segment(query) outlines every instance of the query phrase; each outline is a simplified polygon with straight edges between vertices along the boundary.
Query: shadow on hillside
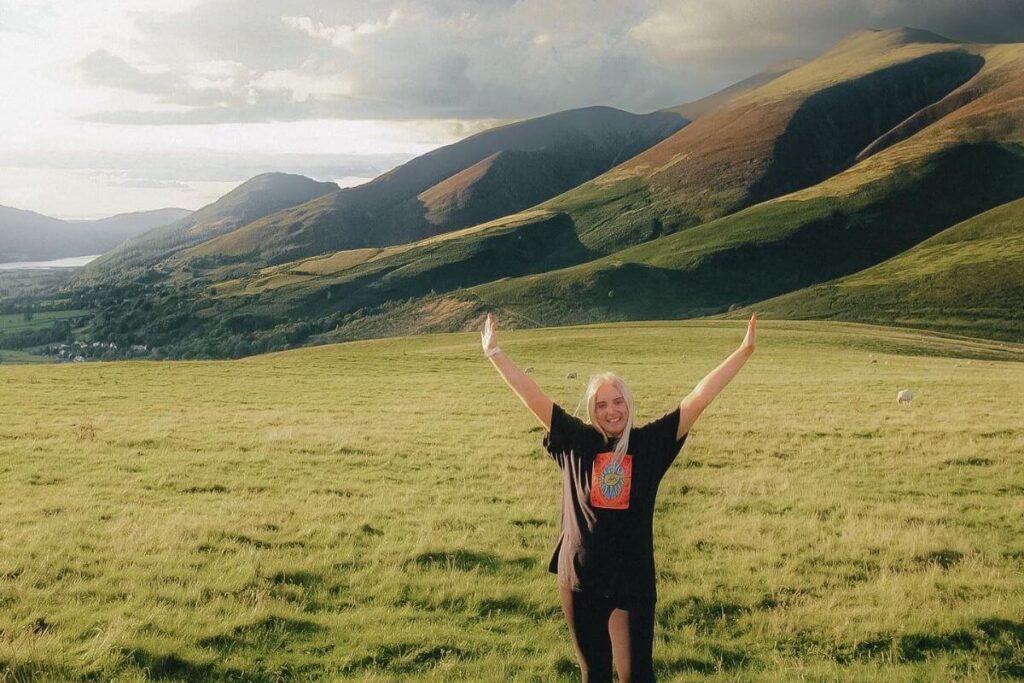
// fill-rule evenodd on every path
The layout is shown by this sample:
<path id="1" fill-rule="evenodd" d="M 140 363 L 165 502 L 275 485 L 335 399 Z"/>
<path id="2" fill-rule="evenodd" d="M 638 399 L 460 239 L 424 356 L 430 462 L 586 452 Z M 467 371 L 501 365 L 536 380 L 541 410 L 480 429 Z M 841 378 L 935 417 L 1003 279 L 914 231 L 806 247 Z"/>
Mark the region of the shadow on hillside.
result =
<path id="1" fill-rule="evenodd" d="M 773 161 L 763 178 L 750 189 L 750 205 L 813 185 L 853 165 L 859 152 L 888 131 L 923 108 L 935 103 L 977 74 L 985 63 L 984 57 L 964 52 L 941 52 L 927 55 L 885 68 L 822 90 L 808 97 L 793 114 L 783 134 L 777 139 L 772 156 Z"/>

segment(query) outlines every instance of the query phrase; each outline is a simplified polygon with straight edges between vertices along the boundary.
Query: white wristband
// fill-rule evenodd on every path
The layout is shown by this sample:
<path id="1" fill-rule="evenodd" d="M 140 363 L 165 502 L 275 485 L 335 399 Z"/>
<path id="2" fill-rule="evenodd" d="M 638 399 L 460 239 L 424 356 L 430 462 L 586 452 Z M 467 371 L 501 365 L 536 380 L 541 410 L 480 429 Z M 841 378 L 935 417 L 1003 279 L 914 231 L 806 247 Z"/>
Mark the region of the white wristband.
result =
<path id="1" fill-rule="evenodd" d="M 490 358 L 502 351 L 500 347 L 495 347 L 485 352 L 485 357 Z"/>

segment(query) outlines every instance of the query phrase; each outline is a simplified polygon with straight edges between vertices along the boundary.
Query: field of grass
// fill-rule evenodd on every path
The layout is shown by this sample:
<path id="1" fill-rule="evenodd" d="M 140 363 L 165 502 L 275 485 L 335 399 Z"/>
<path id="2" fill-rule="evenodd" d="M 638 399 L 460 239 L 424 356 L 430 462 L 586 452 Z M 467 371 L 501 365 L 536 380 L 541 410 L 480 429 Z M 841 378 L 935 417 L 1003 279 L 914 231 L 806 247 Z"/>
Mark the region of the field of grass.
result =
<path id="1" fill-rule="evenodd" d="M 54 295 L 61 287 L 65 286 L 81 268 L 59 268 L 55 269 L 38 269 L 0 270 L 0 304 L 26 297 L 45 297 Z"/>
<path id="2" fill-rule="evenodd" d="M 88 310 L 79 309 L 77 310 L 43 311 L 32 314 L 31 319 L 26 320 L 23 313 L 0 315 L 0 334 L 11 333 L 37 329 L 50 326 L 56 321 L 74 319 L 91 314 Z"/>
<path id="3" fill-rule="evenodd" d="M 13 350 L 0 349 L 0 363 L 16 364 L 29 364 L 52 363 L 53 361 L 51 358 L 34 354 L 28 352 Z"/>
<path id="4" fill-rule="evenodd" d="M 0 681 L 573 680 L 575 662 L 546 562 L 558 534 L 559 473 L 540 447 L 541 430 L 482 358 L 475 335 L 458 334 L 321 347 L 228 362 L 116 363 L 0 368 L 0 482 Z M 1024 349 L 852 324 L 765 321 L 757 354 L 698 424 L 661 488 L 655 530 L 660 592 L 655 658 L 661 681 L 992 681 L 1024 678 L 1024 538 L 1024 433 L 1020 428 Z M 509 332 L 501 343 L 559 403 L 573 409 L 589 372 L 612 367 L 633 384 L 640 420 L 654 418 L 669 408 L 739 343 L 742 321 L 693 321 Z M 918 394 L 912 406 L 897 406 L 894 394 L 906 386 Z"/>

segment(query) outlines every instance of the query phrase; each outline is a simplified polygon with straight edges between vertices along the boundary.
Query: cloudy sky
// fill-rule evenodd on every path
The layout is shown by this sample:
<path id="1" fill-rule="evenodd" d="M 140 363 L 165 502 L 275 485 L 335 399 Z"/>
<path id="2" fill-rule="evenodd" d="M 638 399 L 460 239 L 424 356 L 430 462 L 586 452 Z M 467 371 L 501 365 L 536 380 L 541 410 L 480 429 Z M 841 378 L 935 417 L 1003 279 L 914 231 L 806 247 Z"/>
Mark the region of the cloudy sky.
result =
<path id="1" fill-rule="evenodd" d="M 364 181 L 414 156 L 497 123 L 599 103 L 641 113 L 699 98 L 781 60 L 816 55 L 852 31 L 867 27 L 917 26 L 957 39 L 983 42 L 1024 41 L 1024 0 L 783 0 L 774 4 L 756 0 L 419 0 L 404 1 L 324 0 L 0 0 L 0 93 L 0 204 L 63 217 L 92 217 L 171 206 L 197 209 L 258 172 L 282 170 L 349 185 Z"/>

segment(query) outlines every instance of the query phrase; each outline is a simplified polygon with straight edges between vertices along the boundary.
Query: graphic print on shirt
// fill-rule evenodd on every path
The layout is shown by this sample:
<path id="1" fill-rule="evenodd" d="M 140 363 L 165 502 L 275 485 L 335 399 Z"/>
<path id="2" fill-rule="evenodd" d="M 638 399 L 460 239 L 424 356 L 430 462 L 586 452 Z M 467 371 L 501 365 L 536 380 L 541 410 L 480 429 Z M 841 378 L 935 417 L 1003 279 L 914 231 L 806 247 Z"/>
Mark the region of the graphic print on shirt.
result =
<path id="1" fill-rule="evenodd" d="M 629 502 L 632 473 L 632 455 L 625 454 L 619 463 L 615 463 L 615 455 L 612 451 L 598 454 L 594 463 L 590 500 L 591 506 L 596 508 L 625 509 L 629 508 Z"/>

